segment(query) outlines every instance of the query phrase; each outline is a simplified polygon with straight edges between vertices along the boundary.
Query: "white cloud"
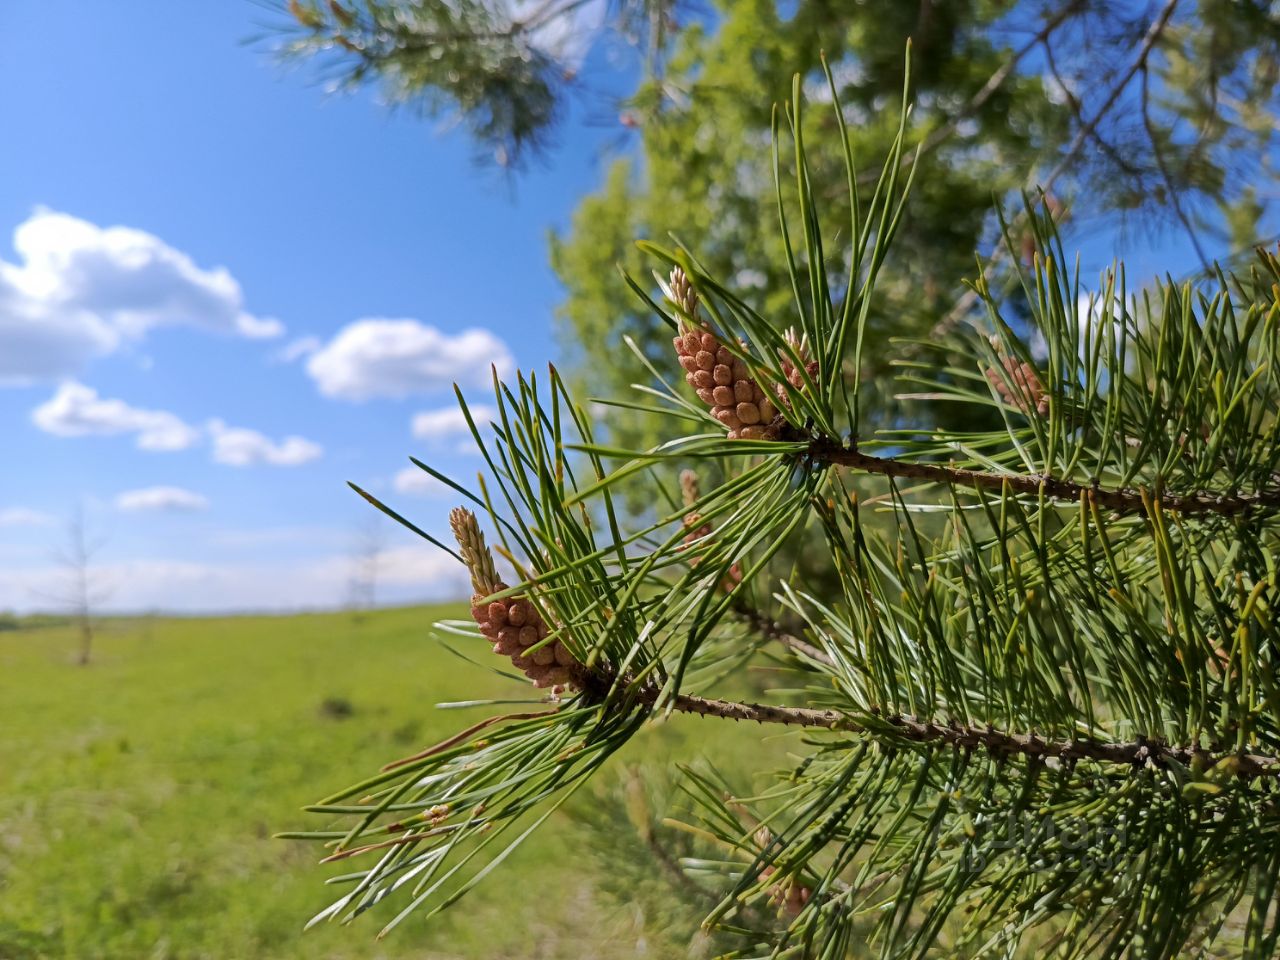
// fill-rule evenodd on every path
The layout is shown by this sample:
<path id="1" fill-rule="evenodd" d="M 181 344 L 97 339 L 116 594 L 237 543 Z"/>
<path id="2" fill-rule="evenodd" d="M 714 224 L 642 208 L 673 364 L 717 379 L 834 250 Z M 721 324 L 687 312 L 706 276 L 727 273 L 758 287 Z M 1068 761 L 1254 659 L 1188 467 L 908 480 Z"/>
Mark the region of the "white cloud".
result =
<path id="1" fill-rule="evenodd" d="M 378 575 L 381 582 L 390 586 L 418 588 L 428 595 L 437 598 L 469 597 L 471 593 L 470 578 L 465 567 L 440 549 L 428 546 L 401 546 L 386 550 L 379 557 Z M 350 557 L 343 557 L 344 573 L 350 575 Z"/>
<path id="2" fill-rule="evenodd" d="M 120 342 L 120 334 L 99 317 L 87 310 L 72 308 L 52 310 L 44 303 L 15 289 L 5 272 L 14 269 L 0 260 L 0 386 L 29 384 L 76 373 L 95 357 L 112 352 Z"/>
<path id="3" fill-rule="evenodd" d="M 457 435 L 470 436 L 470 429 L 460 407 L 455 406 L 419 412 L 411 420 L 411 431 L 416 438 L 433 441 L 442 441 Z M 489 422 L 497 417 L 497 410 L 487 405 L 468 405 L 473 419 L 479 429 L 485 430 Z"/>
<path id="4" fill-rule="evenodd" d="M 347 543 L 350 537 L 350 531 L 318 526 L 278 526 L 274 527 L 256 527 L 249 529 L 234 529 L 220 528 L 211 534 L 209 540 L 210 546 L 222 549 L 249 549 L 260 550 L 265 547 L 296 545 L 304 545 L 310 548 L 326 545 L 333 546 Z"/>
<path id="5" fill-rule="evenodd" d="M 32 411 L 32 419 L 36 426 L 48 433 L 65 437 L 100 435 L 136 434 L 136 444 L 140 449 L 152 451 L 170 451 L 187 449 L 196 443 L 200 433 L 170 412 L 135 408 L 121 400 L 101 398 L 95 389 L 73 381 L 62 383 L 52 397 Z"/>
<path id="6" fill-rule="evenodd" d="M 316 336 L 305 336 L 293 340 L 278 351 L 274 356 L 278 362 L 288 364 L 315 353 L 322 347 L 321 341 Z"/>
<path id="7" fill-rule="evenodd" d="M 254 430 L 229 426 L 219 419 L 208 421 L 208 428 L 213 444 L 213 458 L 215 462 L 240 467 L 264 464 L 278 466 L 297 466 L 319 458 L 323 452 L 323 448 L 314 442 L 295 435 L 288 436 L 277 442 Z"/>
<path id="8" fill-rule="evenodd" d="M 47 526 L 52 524 L 56 521 L 52 516 L 42 512 L 28 508 L 20 507 L 13 507 L 0 510 L 0 528 L 7 527 L 32 526 Z"/>
<path id="9" fill-rule="evenodd" d="M 451 488 L 425 471 L 415 466 L 411 466 L 398 471 L 393 478 L 393 487 L 397 492 L 410 495 L 434 497 L 444 497 L 454 493 Z"/>
<path id="10" fill-rule="evenodd" d="M 121 400 L 103 398 L 92 388 L 70 380 L 60 385 L 54 396 L 33 410 L 32 420 L 41 430 L 61 437 L 102 436 L 134 433 L 137 448 L 150 451 L 175 451 L 190 448 L 201 440 L 202 432 L 168 411 L 135 408 Z M 208 421 L 207 430 L 212 442 L 212 458 L 215 462 L 241 467 L 263 464 L 278 466 L 297 466 L 319 458 L 324 449 L 313 441 L 292 434 L 276 442 L 256 430 L 231 426 L 216 418 Z"/>
<path id="11" fill-rule="evenodd" d="M 157 486 L 122 492 L 115 500 L 117 509 L 128 512 L 178 512 L 201 511 L 208 508 L 209 502 L 205 496 L 183 488 L 172 486 Z"/>
<path id="12" fill-rule="evenodd" d="M 13 242 L 19 262 L 0 261 L 0 384 L 22 384 L 75 375 L 93 358 L 115 351 L 126 340 L 141 338 L 153 326 L 182 324 L 253 338 L 278 336 L 284 329 L 278 320 L 251 315 L 244 309 L 242 289 L 226 268 L 201 269 L 189 257 L 148 232 L 117 226 L 105 228 L 66 214 L 40 209 L 15 229 Z"/>
<path id="13" fill-rule="evenodd" d="M 490 381 L 490 365 L 496 366 L 501 377 L 514 370 L 514 361 L 506 344 L 489 330 L 472 328 L 451 336 L 434 327 L 412 319 L 365 318 L 346 325 L 331 341 L 309 357 L 306 369 L 324 396 L 357 401 L 381 396 L 399 398 L 416 393 L 436 391 L 456 382 L 467 385 L 487 385 Z"/>

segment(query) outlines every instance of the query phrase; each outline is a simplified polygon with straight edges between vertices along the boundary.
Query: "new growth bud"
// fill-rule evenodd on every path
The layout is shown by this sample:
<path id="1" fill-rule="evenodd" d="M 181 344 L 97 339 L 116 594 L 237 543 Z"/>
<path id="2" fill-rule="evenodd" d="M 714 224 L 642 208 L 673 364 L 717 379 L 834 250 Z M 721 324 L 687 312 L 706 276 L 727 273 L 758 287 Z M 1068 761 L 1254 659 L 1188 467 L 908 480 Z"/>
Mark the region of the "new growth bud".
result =
<path id="1" fill-rule="evenodd" d="M 482 595 L 487 595 L 502 589 L 493 559 L 473 512 L 459 506 L 450 512 L 450 525 L 459 546 L 461 556 L 470 573 L 473 590 Z"/>
<path id="2" fill-rule="evenodd" d="M 784 351 L 781 355 L 781 363 L 783 372 L 791 386 L 797 390 L 803 390 L 805 386 L 805 374 L 811 380 L 818 374 L 818 362 L 812 360 L 809 353 L 807 336 L 798 335 L 793 326 L 784 332 L 784 339 L 800 361 L 801 367 L 797 367 Z M 778 385 L 777 392 L 779 399 L 784 405 L 788 405 L 785 389 Z"/>
<path id="3" fill-rule="evenodd" d="M 509 586 L 498 578 L 493 560 L 473 513 L 463 508 L 455 508 L 450 514 L 450 522 L 463 559 L 469 569 L 475 594 L 471 602 L 471 612 L 482 633 L 493 645 L 493 653 L 505 656 L 540 688 L 574 685 L 575 670 L 579 665 L 566 646 L 558 639 L 547 642 L 550 630 L 532 603 L 525 597 L 510 597 L 485 603 L 486 596 L 507 590 Z"/>
<path id="4" fill-rule="evenodd" d="M 684 543 L 688 545 L 704 537 L 709 536 L 712 531 L 711 523 L 704 523 L 701 517 L 697 512 L 691 509 L 684 517 L 684 525 L 687 532 L 684 538 Z M 679 477 L 684 504 L 688 508 L 692 508 L 700 496 L 699 482 L 697 474 L 693 471 L 688 469 L 682 471 Z M 690 563 L 696 566 L 697 562 L 696 558 Z"/>

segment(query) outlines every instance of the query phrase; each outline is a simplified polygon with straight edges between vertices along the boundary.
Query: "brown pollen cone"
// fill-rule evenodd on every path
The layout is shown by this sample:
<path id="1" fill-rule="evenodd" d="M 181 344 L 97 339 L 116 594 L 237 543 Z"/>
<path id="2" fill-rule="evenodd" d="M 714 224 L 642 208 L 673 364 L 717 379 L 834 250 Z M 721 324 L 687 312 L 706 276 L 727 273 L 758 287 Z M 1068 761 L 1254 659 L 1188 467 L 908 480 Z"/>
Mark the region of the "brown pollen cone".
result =
<path id="1" fill-rule="evenodd" d="M 798 916 L 812 896 L 812 890 L 807 886 L 792 878 L 789 882 L 775 884 L 769 891 L 770 900 L 785 914 L 793 918 Z M 757 830 L 754 838 L 762 850 L 772 842 L 772 833 L 765 827 L 761 827 Z M 778 871 L 772 866 L 764 866 L 760 872 L 761 879 L 768 879 Z"/>
<path id="2" fill-rule="evenodd" d="M 713 528 L 709 522 L 705 522 L 697 512 L 692 510 L 684 516 L 684 525 L 687 531 L 684 540 L 685 548 L 710 535 Z M 699 482 L 697 474 L 691 470 L 683 470 L 679 478 L 685 507 L 692 507 L 699 497 Z M 742 581 L 742 572 L 739 564 L 734 562 L 720 583 L 721 589 L 728 594 Z M 690 567 L 697 567 L 702 557 L 695 557 L 690 562 Z"/>
<path id="3" fill-rule="evenodd" d="M 702 401 L 710 406 L 712 415 L 727 427 L 729 439 L 762 439 L 778 411 L 773 401 L 750 375 L 744 362 L 734 356 L 713 331 L 698 317 L 698 298 L 683 270 L 678 266 L 673 268 L 670 277 L 670 295 L 688 317 L 681 320 L 679 335 L 672 340 L 687 381 Z"/>
<path id="4" fill-rule="evenodd" d="M 1050 398 L 1034 368 L 1012 356 L 1002 355 L 1001 360 L 1001 369 L 988 368 L 985 372 L 987 379 L 1002 399 L 1029 418 L 1033 413 L 1042 417 L 1047 414 Z"/>
<path id="5" fill-rule="evenodd" d="M 509 589 L 498 577 L 493 561 L 473 512 L 456 507 L 450 514 L 450 522 L 462 556 L 470 572 L 475 593 L 471 601 L 471 612 L 482 633 L 493 645 L 493 653 L 505 656 L 540 688 L 574 685 L 574 676 L 580 665 L 559 639 L 546 643 L 550 630 L 532 603 L 524 597 L 510 597 L 485 603 L 484 597 Z"/>

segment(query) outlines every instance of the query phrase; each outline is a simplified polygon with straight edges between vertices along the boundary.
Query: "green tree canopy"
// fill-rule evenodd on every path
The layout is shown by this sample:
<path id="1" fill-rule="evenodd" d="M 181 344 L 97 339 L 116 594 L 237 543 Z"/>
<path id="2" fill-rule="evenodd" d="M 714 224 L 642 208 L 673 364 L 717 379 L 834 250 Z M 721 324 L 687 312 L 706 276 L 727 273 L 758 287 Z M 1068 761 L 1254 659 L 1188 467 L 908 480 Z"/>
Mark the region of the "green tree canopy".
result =
<path id="1" fill-rule="evenodd" d="M 1276 44 L 1280 20 L 1234 4 L 1132 9 L 1113 4 L 800 4 L 789 18 L 764 0 L 720 4 L 714 30 L 697 24 L 679 34 L 665 73 L 639 92 L 640 156 L 615 160 L 600 191 L 582 201 L 569 232 L 553 239 L 552 261 L 568 292 L 559 312 L 564 348 L 632 338 L 652 357 L 663 341 L 651 318 L 626 306 L 614 261 L 639 269 L 633 237 L 677 237 L 766 316 L 783 309 L 791 296 L 773 210 L 773 184 L 761 174 L 760 154 L 769 137 L 773 104 L 792 70 L 801 71 L 811 92 L 820 93 L 820 52 L 832 63 L 854 153 L 864 166 L 885 150 L 896 126 L 885 106 L 903 80 L 896 52 L 911 35 L 918 65 L 907 142 L 921 147 L 915 194 L 867 333 L 877 345 L 866 358 L 884 423 L 918 415 L 919 403 L 897 404 L 884 390 L 889 338 L 941 332 L 972 313 L 976 300 L 957 297 L 976 250 L 997 251 L 992 211 L 1024 189 L 1044 188 L 1059 215 L 1084 232 L 1125 216 L 1134 227 L 1186 229 L 1216 249 L 1247 249 L 1259 231 L 1261 184 L 1273 182 Z M 846 222 L 844 171 L 836 164 L 816 163 L 811 174 L 830 226 Z M 636 365 L 581 366 L 584 388 L 608 394 L 644 376 Z M 814 117 L 804 135 L 815 155 L 839 156 L 836 128 L 830 116 Z M 1218 43 L 1241 57 L 1229 83 L 1240 85 L 1230 108 L 1212 91 L 1224 84 L 1222 55 L 1207 52 L 1220 32 Z M 634 419 L 616 425 L 625 440 L 645 443 L 658 436 L 654 425 Z M 1007 265 L 996 260 L 992 272 L 1007 277 Z"/>
<path id="2" fill-rule="evenodd" d="M 766 315 L 790 298 L 772 209 L 774 188 L 759 157 L 770 141 L 774 105 L 798 71 L 810 93 L 822 96 L 821 58 L 832 64 L 855 155 L 864 166 L 885 150 L 897 124 L 891 109 L 902 83 L 902 43 L 912 37 L 916 64 L 907 147 L 922 146 L 915 198 L 868 336 L 875 342 L 944 330 L 968 315 L 976 300 L 955 295 L 976 251 L 996 250 L 993 210 L 1025 189 L 1044 188 L 1073 230 L 1111 229 L 1118 219 L 1137 228 L 1176 229 L 1190 235 L 1207 267 L 1207 255 L 1248 251 L 1274 201 L 1280 18 L 1265 0 L 1180 0 L 1127 4 L 1079 0 L 865 0 L 861 2 L 718 0 L 709 8 L 676 0 L 549 0 L 539 4 L 520 0 L 288 0 L 287 53 L 321 58 L 325 75 L 346 86 L 377 82 L 390 101 L 462 118 L 483 150 L 512 165 L 550 147 L 569 98 L 593 84 L 613 91 L 618 81 L 580 72 L 585 52 L 606 36 L 635 44 L 643 80 L 617 107 L 619 125 L 635 134 L 629 149 L 609 165 L 599 191 L 583 200 L 569 232 L 552 240 L 552 262 L 567 292 L 559 313 L 562 345 L 572 358 L 579 344 L 610 344 L 619 363 L 577 366 L 577 382 L 589 393 L 611 394 L 645 374 L 622 344 L 630 336 L 651 360 L 662 350 L 661 330 L 627 299 L 616 265 L 639 269 L 634 239 L 677 237 Z M 814 189 L 831 226 L 847 222 L 842 167 L 825 161 L 813 164 Z M 917 416 L 920 402 L 895 402 L 881 382 L 888 350 L 878 346 L 866 355 L 884 424 Z M 837 157 L 840 150 L 833 118 L 814 114 L 804 135 L 818 157 Z M 656 425 L 631 416 L 611 425 L 623 442 L 653 440 Z"/>

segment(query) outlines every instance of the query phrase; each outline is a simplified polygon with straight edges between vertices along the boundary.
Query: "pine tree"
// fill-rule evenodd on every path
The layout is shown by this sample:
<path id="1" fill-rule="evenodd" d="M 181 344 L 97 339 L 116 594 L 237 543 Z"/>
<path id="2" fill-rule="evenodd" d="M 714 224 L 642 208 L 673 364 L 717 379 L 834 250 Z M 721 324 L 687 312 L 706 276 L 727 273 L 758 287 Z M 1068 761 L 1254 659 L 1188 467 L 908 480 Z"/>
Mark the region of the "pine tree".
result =
<path id="1" fill-rule="evenodd" d="M 751 175 L 771 124 L 770 104 L 796 71 L 816 94 L 824 90 L 821 59 L 824 50 L 853 128 L 847 132 L 859 159 L 881 156 L 896 132 L 894 118 L 883 109 L 902 85 L 901 45 L 910 37 L 918 51 L 907 143 L 922 146 L 912 217 L 905 224 L 866 328 L 865 377 L 886 381 L 865 423 L 957 426 L 958 411 L 919 397 L 895 400 L 886 342 L 893 336 L 941 334 L 980 306 L 974 298 L 953 296 L 979 249 L 1004 298 L 1019 290 L 990 218 L 993 194 L 1015 204 L 1020 190 L 1039 184 L 1049 193 L 1070 230 L 1123 227 L 1126 238 L 1170 229 L 1186 236 L 1206 270 L 1211 255 L 1245 254 L 1274 226 L 1280 99 L 1280 15 L 1267 0 L 1159 0 L 1125 4 L 1090 0 L 862 0 L 858 2 L 750 0 L 544 0 L 268 0 L 282 8 L 281 52 L 319 65 L 321 76 L 341 89 L 375 85 L 386 102 L 462 125 L 479 154 L 513 170 L 554 149 L 561 120 L 575 112 L 616 130 L 619 149 L 598 189 L 581 201 L 570 227 L 551 238 L 552 264 L 566 292 L 556 314 L 564 368 L 578 392 L 612 397 L 647 374 L 622 344 L 627 335 L 656 363 L 665 349 L 665 333 L 642 303 L 631 304 L 613 264 L 646 270 L 632 238 L 676 236 L 756 310 L 770 316 L 784 309 L 792 296 L 767 177 Z M 836 220 L 845 193 L 838 132 L 828 112 L 813 112 L 805 135 L 813 150 L 812 189 Z M 633 414 L 607 422 L 611 439 L 629 446 L 650 446 L 663 436 L 661 421 Z M 598 365 L 579 344 L 614 346 L 616 362 Z M 585 55 L 593 49 L 614 53 L 607 65 Z"/>
<path id="2" fill-rule="evenodd" d="M 1194 0 L 1155 3 L 1035 2 L 1001 3 L 801 0 L 792 6 L 765 0 L 717 0 L 713 22 L 696 21 L 675 35 L 663 71 L 642 86 L 626 109 L 635 120 L 635 150 L 614 159 L 600 185 L 580 202 L 571 225 L 552 239 L 552 264 L 567 293 L 556 311 L 565 368 L 581 392 L 612 397 L 646 374 L 641 363 L 622 349 L 620 362 L 598 365 L 579 345 L 633 339 L 654 362 L 665 350 L 665 332 L 642 303 L 629 304 L 613 263 L 646 270 L 632 238 L 675 236 L 756 310 L 770 317 L 786 309 L 792 294 L 768 177 L 750 175 L 771 126 L 770 104 L 797 71 L 814 94 L 823 91 L 821 52 L 830 61 L 851 127 L 846 133 L 862 165 L 884 154 L 897 129 L 884 108 L 902 86 L 900 50 L 909 36 L 917 51 L 907 145 L 922 144 L 911 218 L 904 224 L 868 319 L 864 377 L 885 381 L 866 422 L 959 426 L 954 417 L 982 415 L 920 398 L 895 399 L 887 344 L 892 337 L 938 335 L 981 309 L 975 298 L 955 296 L 980 249 L 992 283 L 1002 285 L 1002 297 L 1016 296 L 1019 286 L 991 215 L 993 195 L 1015 205 L 1022 189 L 1044 187 L 1067 230 L 1079 235 L 1118 228 L 1131 249 L 1147 237 L 1175 231 L 1201 251 L 1245 254 L 1275 226 L 1259 200 L 1276 196 L 1274 153 L 1280 112 L 1280 16 L 1259 4 Z M 834 222 L 847 222 L 839 130 L 828 111 L 811 111 L 804 134 L 811 148 L 811 187 Z M 632 415 L 608 422 L 612 437 L 629 445 L 652 445 L 663 435 L 661 421 Z M 1022 259 L 1029 236 L 1013 251 Z"/>
<path id="3" fill-rule="evenodd" d="M 473 576 L 472 618 L 439 629 L 474 650 L 486 643 L 546 693 L 530 710 L 493 716 L 316 804 L 330 829 L 288 835 L 325 842 L 329 861 L 361 864 L 334 880 L 344 891 L 316 920 L 383 912 L 387 928 L 455 903 L 651 721 L 685 714 L 793 731 L 797 762 L 752 796 L 709 768 L 681 770 L 682 788 L 700 804 L 692 830 L 718 853 L 683 865 L 712 902 L 705 922 L 745 957 L 1108 956 L 1273 956 L 1280 933 L 1274 898 L 1280 870 L 1280 693 L 1275 680 L 1280 638 L 1273 613 L 1280 486 L 1280 257 L 1261 249 L 1252 268 L 1134 292 L 1118 267 L 1087 298 L 1043 201 L 1031 197 L 1005 233 L 1012 254 L 1034 239 L 1016 303 L 978 278 L 984 318 L 941 339 L 899 344 L 901 389 L 981 412 L 992 429 L 868 427 L 860 376 L 885 259 L 906 212 L 912 166 L 902 164 L 906 109 L 876 185 L 863 193 L 847 151 L 849 196 L 838 270 L 804 143 L 799 81 L 777 133 L 799 176 L 779 179 L 779 212 L 793 303 L 767 319 L 701 266 L 696 251 L 643 243 L 655 280 L 627 279 L 669 332 L 670 348 L 639 397 L 616 402 L 663 418 L 669 435 L 652 449 L 629 450 L 595 439 L 593 420 L 556 370 L 498 383 L 492 440 L 470 420 L 487 467 L 473 490 L 420 463 L 468 503 L 450 517 L 457 545 L 445 545 L 365 493 L 382 510 L 455 555 Z M 749 659 L 770 650 L 789 659 L 793 691 L 764 703 L 716 696 Z M 616 491 L 648 477 L 654 505 L 625 526 Z M 787 575 L 802 553 L 827 555 L 835 577 L 818 585 Z M 721 482 L 673 484 L 677 466 L 716 465 Z"/>

